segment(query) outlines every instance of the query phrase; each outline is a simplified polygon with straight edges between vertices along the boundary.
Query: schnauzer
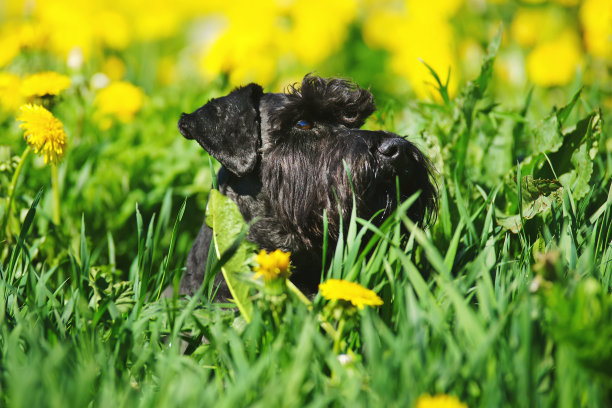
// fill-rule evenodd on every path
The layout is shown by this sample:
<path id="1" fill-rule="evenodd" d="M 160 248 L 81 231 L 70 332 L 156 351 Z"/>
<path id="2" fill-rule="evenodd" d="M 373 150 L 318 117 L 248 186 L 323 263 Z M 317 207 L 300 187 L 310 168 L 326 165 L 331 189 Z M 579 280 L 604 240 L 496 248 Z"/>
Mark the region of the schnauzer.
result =
<path id="1" fill-rule="evenodd" d="M 411 206 L 408 216 L 414 221 L 423 225 L 430 221 L 437 208 L 437 192 L 433 181 L 431 163 L 414 144 L 395 134 L 384 131 L 368 131 L 359 129 L 375 109 L 372 94 L 349 81 L 306 75 L 300 86 L 294 85 L 285 93 L 264 93 L 261 86 L 252 84 L 236 89 L 226 96 L 211 100 L 191 114 L 183 114 L 177 124 L 184 138 L 194 139 L 222 165 L 217 177 L 220 191 L 234 201 L 247 222 L 254 220 L 247 237 L 262 249 L 290 251 L 293 267 L 292 282 L 306 293 L 315 293 L 321 277 L 324 209 L 327 215 L 329 243 L 337 239 L 341 225 L 347 226 L 354 202 L 359 218 L 373 218 L 378 225 L 397 207 L 398 185 L 400 201 L 420 190 L 417 201 Z M 188 257 L 186 273 L 181 282 L 181 293 L 192 294 L 202 285 L 212 231 L 204 222 Z M 219 276 L 215 282 L 222 283 L 217 298 L 228 297 L 229 293 Z"/>

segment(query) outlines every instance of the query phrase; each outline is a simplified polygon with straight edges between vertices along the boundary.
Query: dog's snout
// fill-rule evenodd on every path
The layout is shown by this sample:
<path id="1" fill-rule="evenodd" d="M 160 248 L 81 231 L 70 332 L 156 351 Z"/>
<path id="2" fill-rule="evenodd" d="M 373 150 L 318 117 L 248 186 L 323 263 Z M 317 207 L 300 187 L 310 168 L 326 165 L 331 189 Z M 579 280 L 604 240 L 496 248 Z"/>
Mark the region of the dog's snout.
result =
<path id="1" fill-rule="evenodd" d="M 387 162 L 391 162 L 393 164 L 399 164 L 405 161 L 408 142 L 401 138 L 390 138 L 382 141 L 382 143 L 378 146 L 377 151 L 378 157 Z"/>
<path id="2" fill-rule="evenodd" d="M 185 138 L 190 139 L 194 139 L 191 135 L 190 128 L 190 124 L 189 115 L 185 113 L 182 113 L 178 123 L 178 127 L 180 132 Z"/>

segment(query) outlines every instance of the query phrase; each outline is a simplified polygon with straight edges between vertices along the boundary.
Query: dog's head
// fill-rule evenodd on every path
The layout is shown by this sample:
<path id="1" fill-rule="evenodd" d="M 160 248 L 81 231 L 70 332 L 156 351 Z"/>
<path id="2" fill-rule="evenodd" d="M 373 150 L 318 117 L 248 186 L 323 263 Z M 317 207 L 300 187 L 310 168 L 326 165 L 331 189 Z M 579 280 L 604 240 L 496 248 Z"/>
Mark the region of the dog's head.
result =
<path id="1" fill-rule="evenodd" d="M 293 86 L 285 93 L 264 93 L 260 85 L 252 84 L 235 90 L 225 97 L 214 99 L 190 114 L 183 114 L 179 122 L 179 129 L 185 138 L 197 140 L 204 149 L 221 163 L 237 183 L 241 179 L 256 180 L 258 185 L 257 198 L 261 211 L 249 208 L 249 214 L 277 221 L 287 233 L 299 236 L 304 248 L 312 248 L 322 241 L 323 227 L 323 210 L 327 212 L 329 231 L 332 237 L 337 235 L 341 218 L 346 222 L 355 201 L 358 215 L 363 218 L 373 217 L 379 223 L 396 208 L 398 195 L 400 202 L 419 190 L 420 195 L 409 211 L 410 219 L 422 225 L 432 220 L 437 207 L 437 192 L 432 179 L 432 167 L 429 161 L 414 144 L 397 135 L 382 131 L 368 131 L 359 129 L 376 108 L 370 92 L 342 79 L 328 79 L 307 75 L 299 86 Z"/>

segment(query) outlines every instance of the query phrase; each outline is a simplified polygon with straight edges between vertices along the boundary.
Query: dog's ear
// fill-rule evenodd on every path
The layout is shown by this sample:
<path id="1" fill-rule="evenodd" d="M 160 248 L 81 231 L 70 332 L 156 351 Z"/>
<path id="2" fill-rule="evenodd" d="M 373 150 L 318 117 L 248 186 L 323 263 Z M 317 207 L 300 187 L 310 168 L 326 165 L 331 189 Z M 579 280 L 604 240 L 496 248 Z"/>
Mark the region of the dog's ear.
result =
<path id="1" fill-rule="evenodd" d="M 260 130 L 259 101 L 263 93 L 262 87 L 256 84 L 250 84 L 244 87 L 237 88 L 225 97 L 213 99 L 192 113 L 188 114 L 183 113 L 178 123 L 179 130 L 186 139 L 194 139 L 211 155 L 231 172 L 239 176 L 243 176 L 253 170 L 257 163 L 257 152 L 260 146 Z"/>

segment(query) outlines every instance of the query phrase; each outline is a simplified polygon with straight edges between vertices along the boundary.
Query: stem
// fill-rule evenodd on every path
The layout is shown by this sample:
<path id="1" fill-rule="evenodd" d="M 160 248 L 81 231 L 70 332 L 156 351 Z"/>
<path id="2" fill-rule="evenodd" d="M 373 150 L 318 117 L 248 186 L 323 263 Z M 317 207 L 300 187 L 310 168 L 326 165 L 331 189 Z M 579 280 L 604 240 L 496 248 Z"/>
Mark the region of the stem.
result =
<path id="1" fill-rule="evenodd" d="M 1 227 L 0 232 L 4 232 L 8 225 L 8 221 L 10 217 L 12 204 L 14 198 L 14 194 L 20 174 L 26 159 L 31 150 L 31 146 L 27 146 L 22 155 L 19 162 L 14 174 L 10 185 L 8 190 L 7 203 L 4 214 L 3 214 Z M 7 239 L 10 239 L 10 232 L 8 230 L 6 234 Z"/>
<path id="2" fill-rule="evenodd" d="M 333 349 L 336 354 L 339 354 L 341 350 L 342 342 L 342 336 L 344 329 L 345 321 L 344 317 L 342 317 L 339 322 L 334 341 Z"/>
<path id="3" fill-rule="evenodd" d="M 60 199 L 59 188 L 58 171 L 57 164 L 53 163 L 51 166 L 52 174 L 52 183 L 54 204 L 53 215 L 53 221 L 55 225 L 59 225 L 60 221 Z"/>
<path id="4" fill-rule="evenodd" d="M 311 309 L 312 306 L 312 302 L 288 279 L 286 279 L 286 285 L 290 292 L 297 296 L 299 300 Z"/>
<path id="5" fill-rule="evenodd" d="M 336 337 L 336 329 L 330 323 L 326 321 L 322 321 L 321 323 L 320 321 L 320 325 L 334 340 Z"/>

